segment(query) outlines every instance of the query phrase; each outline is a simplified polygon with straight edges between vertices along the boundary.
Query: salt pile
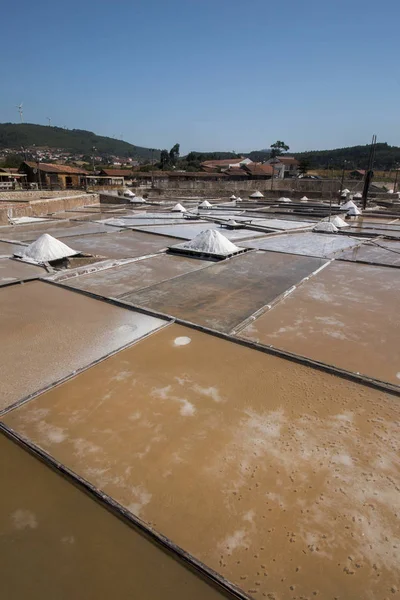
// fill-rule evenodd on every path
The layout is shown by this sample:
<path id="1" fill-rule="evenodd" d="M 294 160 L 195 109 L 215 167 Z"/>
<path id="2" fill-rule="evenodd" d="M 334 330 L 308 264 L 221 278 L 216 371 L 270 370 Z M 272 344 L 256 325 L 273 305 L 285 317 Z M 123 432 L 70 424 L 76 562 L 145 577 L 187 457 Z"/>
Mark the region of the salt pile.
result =
<path id="1" fill-rule="evenodd" d="M 236 202 L 242 202 L 242 200 L 239 196 L 236 200 Z"/>
<path id="2" fill-rule="evenodd" d="M 199 204 L 199 208 L 210 208 L 212 207 L 211 203 L 206 200 L 204 201 L 203 202 Z"/>
<path id="3" fill-rule="evenodd" d="M 330 222 L 329 221 L 335 225 L 338 229 L 349 226 L 343 219 L 338 216 L 336 216 L 332 218 L 327 217 L 322 221 L 326 222 Z"/>
<path id="4" fill-rule="evenodd" d="M 323 222 L 318 223 L 313 229 L 314 232 L 327 233 L 336 233 L 338 232 L 338 228 L 331 222 L 321 221 Z"/>
<path id="5" fill-rule="evenodd" d="M 281 197 L 279 200 L 279 202 L 282 202 L 287 203 L 291 202 L 291 199 L 286 197 Z"/>
<path id="6" fill-rule="evenodd" d="M 361 215 L 362 213 L 360 209 L 358 207 L 354 205 L 354 207 L 350 207 L 347 213 L 348 215 L 353 216 Z"/>
<path id="7" fill-rule="evenodd" d="M 208 229 L 199 233 L 196 237 L 189 241 L 176 245 L 171 248 L 173 250 L 180 250 L 212 255 L 227 256 L 243 250 L 235 245 L 217 230 L 213 229 Z"/>
<path id="8" fill-rule="evenodd" d="M 30 223 L 45 222 L 47 219 L 35 217 L 23 216 L 24 217 L 20 217 L 10 218 L 10 219 L 12 223 L 13 224 L 17 225 Z"/>
<path id="9" fill-rule="evenodd" d="M 342 189 L 342 194 L 349 194 L 350 192 L 350 190 L 346 188 L 343 190 Z"/>
<path id="10" fill-rule="evenodd" d="M 123 192 L 124 197 L 135 197 L 135 195 L 131 190 L 127 189 Z"/>
<path id="11" fill-rule="evenodd" d="M 393 189 L 389 189 L 387 193 L 392 194 L 394 193 Z"/>
<path id="12" fill-rule="evenodd" d="M 229 219 L 227 223 L 228 223 L 228 225 L 232 226 L 236 226 L 239 224 L 233 219 Z"/>
<path id="13" fill-rule="evenodd" d="M 179 203 L 172 208 L 172 212 L 186 212 L 186 208 L 182 205 Z"/>
<path id="14" fill-rule="evenodd" d="M 79 254 L 80 253 L 72 249 L 64 243 L 48 234 L 44 233 L 35 241 L 21 251 L 14 254 L 14 256 L 18 257 L 25 261 L 37 264 L 41 264 L 61 259 Z"/>
<path id="15" fill-rule="evenodd" d="M 135 196 L 135 195 L 132 197 L 130 197 L 130 202 L 133 203 L 144 203 L 146 202 L 144 198 L 139 196 Z"/>
<path id="16" fill-rule="evenodd" d="M 362 194 L 360 192 L 356 192 L 358 193 L 354 194 L 354 198 L 356 199 L 360 199 L 362 198 Z"/>
<path id="17" fill-rule="evenodd" d="M 264 197 L 262 193 L 261 192 L 257 190 L 258 191 L 256 191 L 250 195 L 250 198 L 262 198 Z"/>
<path id="18" fill-rule="evenodd" d="M 347 211 L 350 209 L 357 208 L 356 204 L 351 200 L 350 200 L 344 204 L 341 207 L 340 205 L 340 210 Z"/>
<path id="19" fill-rule="evenodd" d="M 236 200 L 236 196 L 233 194 L 230 198 L 230 200 Z"/>
<path id="20" fill-rule="evenodd" d="M 307 196 L 303 196 L 300 200 L 300 202 L 304 202 L 308 201 L 308 197 Z"/>

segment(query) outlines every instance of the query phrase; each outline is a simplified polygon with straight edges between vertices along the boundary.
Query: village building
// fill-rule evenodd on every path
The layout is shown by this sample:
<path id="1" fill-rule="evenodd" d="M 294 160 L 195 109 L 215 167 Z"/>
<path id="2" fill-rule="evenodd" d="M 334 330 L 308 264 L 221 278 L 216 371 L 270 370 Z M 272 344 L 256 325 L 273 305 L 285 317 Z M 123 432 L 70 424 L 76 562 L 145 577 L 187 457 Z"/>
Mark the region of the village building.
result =
<path id="1" fill-rule="evenodd" d="M 74 167 L 66 165 L 52 164 L 32 162 L 24 161 L 19 168 L 19 174 L 25 174 L 28 183 L 34 183 L 40 186 L 46 187 L 63 189 L 77 187 L 81 187 L 85 186 L 86 182 L 87 171 L 80 167 Z"/>
<path id="2" fill-rule="evenodd" d="M 299 161 L 293 157 L 289 156 L 279 156 L 269 159 L 266 163 L 274 166 L 276 176 L 282 179 L 290 177 L 295 177 L 298 175 Z"/>
<path id="3" fill-rule="evenodd" d="M 221 171 L 225 171 L 231 168 L 238 168 L 247 165 L 253 162 L 248 158 L 242 157 L 237 158 L 218 160 L 211 160 L 202 162 L 201 166 L 204 171 L 215 172 Z"/>

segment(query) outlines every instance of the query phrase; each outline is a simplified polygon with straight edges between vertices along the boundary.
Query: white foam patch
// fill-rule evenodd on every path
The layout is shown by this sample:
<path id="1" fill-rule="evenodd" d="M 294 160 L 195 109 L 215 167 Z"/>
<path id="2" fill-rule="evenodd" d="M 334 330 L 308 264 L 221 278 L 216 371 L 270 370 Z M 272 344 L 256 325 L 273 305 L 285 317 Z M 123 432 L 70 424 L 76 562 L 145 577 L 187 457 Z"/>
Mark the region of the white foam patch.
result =
<path id="1" fill-rule="evenodd" d="M 37 520 L 35 515 L 32 511 L 24 509 L 18 509 L 12 513 L 11 518 L 14 526 L 17 530 L 32 529 L 37 529 Z"/>
<path id="2" fill-rule="evenodd" d="M 175 346 L 183 346 L 187 345 L 191 343 L 191 338 L 184 336 L 179 337 L 175 338 L 174 343 Z"/>
<path id="3" fill-rule="evenodd" d="M 181 406 L 180 411 L 179 411 L 182 416 L 192 416 L 195 414 L 196 410 L 193 404 L 188 401 L 185 399 L 180 399 Z"/>

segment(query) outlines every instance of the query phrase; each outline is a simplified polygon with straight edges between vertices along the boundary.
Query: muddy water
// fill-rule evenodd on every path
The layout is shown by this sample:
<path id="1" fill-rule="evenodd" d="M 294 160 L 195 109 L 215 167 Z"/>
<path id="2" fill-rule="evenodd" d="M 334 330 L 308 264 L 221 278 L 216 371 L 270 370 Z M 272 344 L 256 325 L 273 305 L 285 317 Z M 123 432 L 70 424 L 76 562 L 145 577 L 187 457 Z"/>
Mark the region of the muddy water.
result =
<path id="1" fill-rule="evenodd" d="M 89 235 L 68 237 L 68 245 L 81 252 L 99 255 L 109 258 L 128 258 L 141 256 L 154 253 L 167 248 L 168 246 L 179 242 L 179 239 L 145 233 L 141 232 L 133 231 L 114 232 L 115 228 L 110 226 L 109 228 L 113 233 Z"/>
<path id="2" fill-rule="evenodd" d="M 352 371 L 357 372 L 400 385 L 400 322 L 398 314 L 400 291 L 400 269 L 339 262 L 334 262 L 296 290 L 288 297 L 259 318 L 241 332 L 241 336 L 275 346 Z"/>
<path id="3" fill-rule="evenodd" d="M 85 366 L 114 350 L 137 339 L 163 325 L 164 321 L 120 308 L 84 296 L 78 293 L 41 282 L 32 282 L 0 289 L 0 334 L 3 350 L 0 365 L 0 410 L 27 395 L 32 393 Z"/>
<path id="4" fill-rule="evenodd" d="M 160 254 L 159 256 L 138 261 L 119 267 L 103 270 L 64 281 L 65 285 L 76 288 L 107 296 L 118 297 L 138 289 L 144 288 L 159 282 L 167 280 L 214 264 L 214 262 L 164 254 Z"/>
<path id="5" fill-rule="evenodd" d="M 41 600 L 45 599 L 70 600 L 75 599 L 96 600 L 113 598 L 154 600 L 187 598 L 216 600 L 225 597 L 167 554 L 64 479 L 0 434 L 0 476 L 2 483 L 0 505 L 1 597 L 8 600 Z"/>
<path id="6" fill-rule="evenodd" d="M 158 284 L 144 290 L 131 294 L 123 299 L 134 304 L 153 309 L 222 331 L 228 332 L 252 314 L 273 300 L 312 272 L 320 267 L 322 263 L 321 259 L 276 253 L 255 252 L 242 255 L 227 261 L 222 261 L 207 268 L 186 275 L 180 278 Z"/>
<path id="7" fill-rule="evenodd" d="M 136 514 L 256 597 L 282 600 L 296 598 L 386 598 L 400 586 L 400 527 L 399 402 L 395 397 L 174 324 L 3 417 L 6 423 L 30 438 L 81 475 L 117 499 Z"/>
<path id="8" fill-rule="evenodd" d="M 11 259 L 6 258 L 4 259 L 0 259 L 0 285 L 6 284 L 15 281 L 23 280 L 27 278 L 47 276 L 48 272 L 44 268 L 34 265 L 21 262 Z M 23 250 L 23 247 L 19 248 Z"/>

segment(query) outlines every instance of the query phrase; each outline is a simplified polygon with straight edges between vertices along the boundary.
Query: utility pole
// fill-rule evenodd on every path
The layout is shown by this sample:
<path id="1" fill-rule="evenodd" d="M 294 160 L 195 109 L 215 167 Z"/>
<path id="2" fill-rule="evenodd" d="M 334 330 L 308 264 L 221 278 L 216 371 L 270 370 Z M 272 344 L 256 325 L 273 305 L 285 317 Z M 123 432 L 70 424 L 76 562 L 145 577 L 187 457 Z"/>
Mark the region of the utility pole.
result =
<path id="1" fill-rule="evenodd" d="M 154 149 L 150 149 L 151 153 L 151 189 L 154 189 L 154 173 L 153 168 L 154 170 L 153 157 Z"/>
<path id="2" fill-rule="evenodd" d="M 95 174 L 95 153 L 96 149 L 93 145 L 92 150 L 92 161 L 93 173 L 93 177 Z"/>
<path id="3" fill-rule="evenodd" d="M 347 162 L 345 159 L 343 162 L 342 168 L 342 172 L 340 188 L 340 196 L 341 196 L 343 188 L 345 172 L 345 166 Z"/>
<path id="4" fill-rule="evenodd" d="M 395 163 L 395 179 L 394 183 L 393 192 L 396 193 L 397 189 L 397 185 L 398 177 L 399 167 L 398 163 Z"/>
<path id="5" fill-rule="evenodd" d="M 50 117 L 46 117 L 46 118 L 48 121 L 48 125 L 50 128 L 51 124 L 51 118 Z"/>
<path id="6" fill-rule="evenodd" d="M 373 177 L 373 166 L 375 155 L 377 136 L 373 135 L 371 144 L 367 171 L 365 175 L 364 185 L 362 197 L 363 206 L 364 211 L 367 205 L 367 200 L 369 188 L 371 181 Z"/>

